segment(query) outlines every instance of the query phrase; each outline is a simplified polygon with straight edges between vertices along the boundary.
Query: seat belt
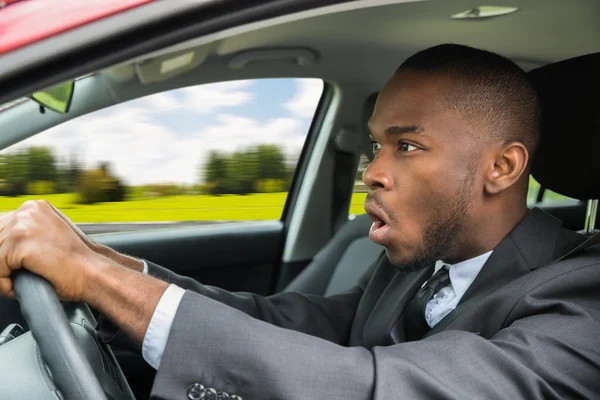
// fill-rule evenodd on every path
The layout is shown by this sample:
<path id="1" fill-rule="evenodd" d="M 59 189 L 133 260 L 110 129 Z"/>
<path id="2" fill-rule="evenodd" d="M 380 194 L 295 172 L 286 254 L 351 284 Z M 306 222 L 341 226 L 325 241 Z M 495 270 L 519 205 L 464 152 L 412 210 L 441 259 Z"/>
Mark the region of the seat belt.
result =
<path id="1" fill-rule="evenodd" d="M 600 243 L 600 232 L 590 237 L 568 252 L 564 255 L 557 259 L 552 262 L 552 264 L 563 260 L 567 258 L 588 248 Z"/>

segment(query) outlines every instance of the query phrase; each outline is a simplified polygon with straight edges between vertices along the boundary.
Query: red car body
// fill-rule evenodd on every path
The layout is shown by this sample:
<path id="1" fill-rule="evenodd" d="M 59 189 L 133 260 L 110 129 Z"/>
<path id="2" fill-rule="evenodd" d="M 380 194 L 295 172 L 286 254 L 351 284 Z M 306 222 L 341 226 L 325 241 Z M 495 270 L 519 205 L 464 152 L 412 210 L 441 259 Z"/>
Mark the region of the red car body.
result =
<path id="1" fill-rule="evenodd" d="M 57 34 L 150 2 L 155 0 L 52 0 L 48 1 L 38 0 L 5 0 L 0 2 L 3 6 L 0 10 L 0 55 L 47 38 Z"/>

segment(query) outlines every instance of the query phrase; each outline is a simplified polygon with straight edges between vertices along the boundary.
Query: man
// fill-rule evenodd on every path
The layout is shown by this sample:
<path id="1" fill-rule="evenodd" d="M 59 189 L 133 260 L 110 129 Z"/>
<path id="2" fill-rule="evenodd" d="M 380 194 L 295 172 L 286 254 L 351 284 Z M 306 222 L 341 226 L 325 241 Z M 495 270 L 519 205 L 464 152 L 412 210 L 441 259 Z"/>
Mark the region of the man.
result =
<path id="1" fill-rule="evenodd" d="M 375 157 L 363 176 L 370 190 L 364 206 L 374 222 L 368 235 L 387 250 L 351 291 L 325 298 L 289 292 L 265 298 L 248 294 L 234 294 L 181 277 L 153 264 L 116 253 L 87 239 L 77 228 L 47 202 L 29 202 L 0 221 L 0 294 L 13 297 L 11 272 L 24 267 L 50 280 L 61 299 L 85 302 L 98 309 L 140 345 L 145 359 L 158 370 L 152 395 L 161 399 L 207 398 L 219 391 L 247 399 L 530 398 L 592 397 L 600 391 L 597 374 L 600 357 L 597 335 L 600 324 L 600 272 L 597 261 L 551 263 L 583 241 L 579 235 L 561 228 L 560 222 L 539 210 L 526 209 L 529 164 L 539 140 L 540 108 L 536 94 L 523 71 L 511 62 L 495 54 L 458 45 L 441 45 L 418 53 L 404 63 L 382 89 L 369 125 Z"/>

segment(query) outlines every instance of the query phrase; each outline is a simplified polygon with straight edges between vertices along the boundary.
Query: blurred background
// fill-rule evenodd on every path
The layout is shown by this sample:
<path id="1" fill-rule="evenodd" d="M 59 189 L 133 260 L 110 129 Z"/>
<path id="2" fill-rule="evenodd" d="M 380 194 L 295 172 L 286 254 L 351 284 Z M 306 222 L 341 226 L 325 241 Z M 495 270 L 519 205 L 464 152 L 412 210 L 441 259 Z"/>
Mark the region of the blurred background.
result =
<path id="1" fill-rule="evenodd" d="M 27 199 L 47 199 L 86 231 L 92 233 L 166 226 L 173 223 L 200 224 L 247 220 L 279 219 L 315 111 L 323 91 L 323 81 L 316 79 L 261 79 L 210 84 L 164 92 L 111 107 L 73 120 L 44 132 L 0 152 L 0 213 L 14 210 Z M 351 213 L 362 213 L 365 190 L 359 171 Z M 365 157 L 361 166 L 367 166 Z"/>

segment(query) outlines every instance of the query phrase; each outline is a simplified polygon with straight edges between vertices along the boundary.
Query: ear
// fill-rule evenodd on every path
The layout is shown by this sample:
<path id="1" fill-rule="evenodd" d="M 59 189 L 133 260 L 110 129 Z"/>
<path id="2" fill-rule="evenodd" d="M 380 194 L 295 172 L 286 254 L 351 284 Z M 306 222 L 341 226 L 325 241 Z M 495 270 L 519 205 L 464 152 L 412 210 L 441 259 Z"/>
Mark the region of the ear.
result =
<path id="1" fill-rule="evenodd" d="M 491 194 L 496 194 L 512 186 L 520 179 L 527 169 L 529 156 L 526 148 L 521 142 L 511 142 L 497 149 L 492 155 L 490 168 L 486 174 L 484 188 L 486 193 Z"/>

